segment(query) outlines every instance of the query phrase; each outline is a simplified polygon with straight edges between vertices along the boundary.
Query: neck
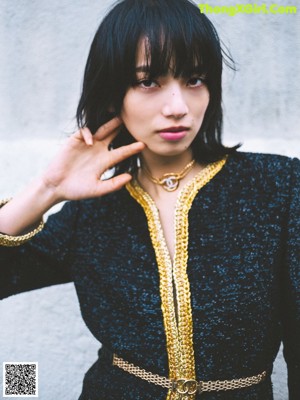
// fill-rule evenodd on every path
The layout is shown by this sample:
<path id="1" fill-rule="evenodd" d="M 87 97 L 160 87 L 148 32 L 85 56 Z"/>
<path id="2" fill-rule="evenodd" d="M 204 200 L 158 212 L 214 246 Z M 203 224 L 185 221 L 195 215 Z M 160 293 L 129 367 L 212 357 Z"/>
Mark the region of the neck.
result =
<path id="1" fill-rule="evenodd" d="M 173 156 L 162 156 L 155 154 L 150 154 L 144 151 L 141 156 L 141 172 L 143 175 L 143 165 L 147 169 L 152 176 L 158 178 L 167 173 L 173 172 L 176 173 L 181 171 L 188 163 L 192 161 L 193 157 L 192 152 L 190 149 L 185 152 L 179 155 Z"/>

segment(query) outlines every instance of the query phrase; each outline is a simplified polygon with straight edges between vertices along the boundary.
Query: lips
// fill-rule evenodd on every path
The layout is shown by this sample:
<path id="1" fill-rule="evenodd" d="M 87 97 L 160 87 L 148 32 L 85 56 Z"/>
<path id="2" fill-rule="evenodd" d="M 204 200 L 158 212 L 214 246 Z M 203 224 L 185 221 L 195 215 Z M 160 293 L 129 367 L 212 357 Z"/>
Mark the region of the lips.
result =
<path id="1" fill-rule="evenodd" d="M 173 126 L 173 127 L 166 128 L 162 130 L 158 131 L 161 138 L 168 141 L 178 141 L 182 139 L 186 136 L 187 132 L 190 128 L 184 126 L 180 126 L 176 127 Z"/>
<path id="2" fill-rule="evenodd" d="M 172 126 L 174 127 L 169 127 L 161 130 L 158 132 L 169 132 L 176 133 L 189 130 L 190 128 L 183 126 Z"/>

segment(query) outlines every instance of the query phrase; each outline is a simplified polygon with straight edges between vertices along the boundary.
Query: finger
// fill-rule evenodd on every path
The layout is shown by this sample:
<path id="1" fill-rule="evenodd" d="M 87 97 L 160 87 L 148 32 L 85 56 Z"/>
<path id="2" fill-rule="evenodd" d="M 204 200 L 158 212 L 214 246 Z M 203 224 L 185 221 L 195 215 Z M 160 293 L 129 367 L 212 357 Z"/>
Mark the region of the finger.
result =
<path id="1" fill-rule="evenodd" d="M 98 195 L 102 196 L 101 195 L 119 190 L 125 185 L 132 179 L 131 175 L 127 173 L 123 173 L 123 174 L 118 175 L 106 180 L 100 181 L 99 182 L 99 191 Z"/>
<path id="2" fill-rule="evenodd" d="M 93 139 L 92 135 L 90 131 L 87 127 L 84 127 L 75 132 L 72 136 L 72 138 L 77 139 L 75 140 L 83 141 L 88 145 L 92 145 L 93 143 Z"/>
<path id="3" fill-rule="evenodd" d="M 74 138 L 78 140 L 82 140 L 83 139 L 81 131 L 81 129 L 79 129 L 79 130 L 72 134 L 71 137 L 72 138 Z"/>
<path id="4" fill-rule="evenodd" d="M 116 128 L 113 132 L 106 136 L 105 139 L 101 140 L 104 144 L 108 147 L 115 138 L 119 133 L 119 128 Z"/>
<path id="5" fill-rule="evenodd" d="M 116 164 L 120 162 L 133 155 L 137 154 L 143 150 L 144 150 L 145 146 L 145 144 L 141 142 L 136 142 L 129 145 L 123 146 L 119 148 L 110 151 L 109 154 L 110 157 L 108 163 L 108 168 L 111 168 Z"/>
<path id="6" fill-rule="evenodd" d="M 93 136 L 90 131 L 87 127 L 80 129 L 81 135 L 86 145 L 91 146 L 93 145 Z"/>
<path id="7" fill-rule="evenodd" d="M 121 126 L 122 122 L 122 121 L 119 117 L 115 117 L 115 118 L 100 126 L 94 135 L 94 138 L 98 140 L 102 140 L 105 138 L 114 131 Z"/>

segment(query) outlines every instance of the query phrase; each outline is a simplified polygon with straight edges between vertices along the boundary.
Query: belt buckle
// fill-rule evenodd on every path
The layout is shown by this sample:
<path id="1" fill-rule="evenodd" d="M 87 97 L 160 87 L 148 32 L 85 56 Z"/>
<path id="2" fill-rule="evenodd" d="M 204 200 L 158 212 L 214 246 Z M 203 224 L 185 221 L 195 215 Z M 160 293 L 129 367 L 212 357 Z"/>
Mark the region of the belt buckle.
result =
<path id="1" fill-rule="evenodd" d="M 197 382 L 196 380 L 191 379 L 179 378 L 181 379 L 173 380 L 172 383 L 172 391 L 175 392 L 181 396 L 190 396 L 194 395 L 198 392 L 200 395 L 202 392 L 202 387 L 201 382 Z"/>

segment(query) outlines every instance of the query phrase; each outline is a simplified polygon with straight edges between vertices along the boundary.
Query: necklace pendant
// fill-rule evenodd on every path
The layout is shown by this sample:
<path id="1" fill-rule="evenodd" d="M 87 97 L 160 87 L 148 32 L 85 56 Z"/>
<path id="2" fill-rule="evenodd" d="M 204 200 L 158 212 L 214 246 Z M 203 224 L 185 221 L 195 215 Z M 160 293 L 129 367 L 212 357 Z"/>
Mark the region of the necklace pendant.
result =
<path id="1" fill-rule="evenodd" d="M 194 163 L 195 165 L 195 160 L 192 160 L 181 172 L 177 173 L 173 172 L 164 174 L 160 179 L 154 178 L 149 171 L 145 165 L 144 170 L 144 171 L 147 177 L 154 183 L 162 186 L 166 191 L 170 192 L 174 191 L 178 188 L 180 180 L 184 178 L 193 167 Z"/>
<path id="2" fill-rule="evenodd" d="M 170 192 L 174 191 L 178 188 L 179 184 L 179 179 L 174 175 L 168 175 L 160 180 L 162 186 L 165 190 Z"/>

